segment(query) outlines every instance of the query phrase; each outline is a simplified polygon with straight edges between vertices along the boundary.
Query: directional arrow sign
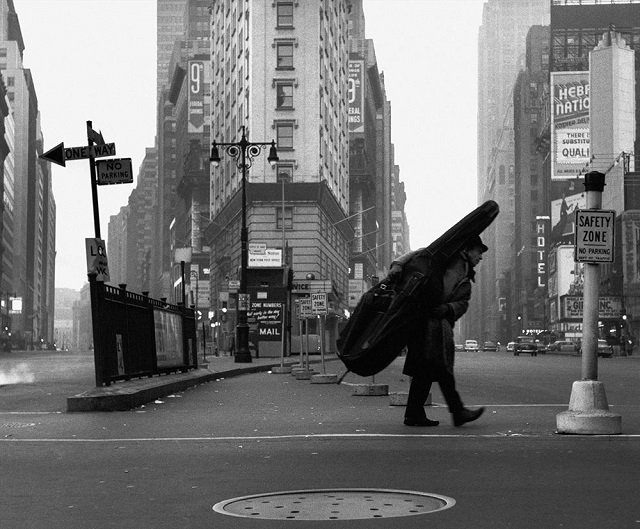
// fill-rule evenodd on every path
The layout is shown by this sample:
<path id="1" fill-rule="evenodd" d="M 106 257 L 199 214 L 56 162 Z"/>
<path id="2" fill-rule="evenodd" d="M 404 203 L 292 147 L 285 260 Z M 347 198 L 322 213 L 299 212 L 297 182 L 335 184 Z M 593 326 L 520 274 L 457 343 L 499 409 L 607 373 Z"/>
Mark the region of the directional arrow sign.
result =
<path id="1" fill-rule="evenodd" d="M 53 162 L 64 167 L 66 161 L 71 160 L 86 159 L 92 157 L 98 158 L 102 157 L 115 156 L 116 152 L 115 142 L 102 145 L 98 145 L 75 147 L 65 148 L 63 142 L 40 156 L 40 158 Z"/>
<path id="2" fill-rule="evenodd" d="M 39 156 L 43 159 L 65 167 L 64 143 L 62 142 L 50 150 Z"/>

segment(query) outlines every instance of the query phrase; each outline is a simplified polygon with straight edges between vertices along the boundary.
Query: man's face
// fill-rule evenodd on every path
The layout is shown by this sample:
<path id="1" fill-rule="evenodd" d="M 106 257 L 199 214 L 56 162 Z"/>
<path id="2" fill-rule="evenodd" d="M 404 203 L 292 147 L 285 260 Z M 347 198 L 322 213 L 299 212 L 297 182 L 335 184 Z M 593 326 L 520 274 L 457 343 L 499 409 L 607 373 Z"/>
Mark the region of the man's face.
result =
<path id="1" fill-rule="evenodd" d="M 468 259 L 471 265 L 475 267 L 479 264 L 483 257 L 482 256 L 483 252 L 481 248 L 477 246 L 467 249 L 466 254 L 467 252 Z"/>

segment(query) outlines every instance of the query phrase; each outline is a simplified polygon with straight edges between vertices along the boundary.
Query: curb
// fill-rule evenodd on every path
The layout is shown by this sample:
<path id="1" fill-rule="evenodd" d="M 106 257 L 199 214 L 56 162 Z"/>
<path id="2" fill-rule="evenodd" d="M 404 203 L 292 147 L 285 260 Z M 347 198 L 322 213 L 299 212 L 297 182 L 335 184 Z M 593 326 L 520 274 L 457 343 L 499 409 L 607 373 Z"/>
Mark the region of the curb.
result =
<path id="1" fill-rule="evenodd" d="M 213 380 L 269 371 L 280 365 L 280 361 L 274 363 L 248 366 L 219 371 L 212 371 L 202 368 L 186 373 L 163 375 L 143 379 L 131 380 L 103 387 L 97 387 L 77 395 L 67 397 L 67 412 L 117 411 L 127 411 L 166 396 Z"/>

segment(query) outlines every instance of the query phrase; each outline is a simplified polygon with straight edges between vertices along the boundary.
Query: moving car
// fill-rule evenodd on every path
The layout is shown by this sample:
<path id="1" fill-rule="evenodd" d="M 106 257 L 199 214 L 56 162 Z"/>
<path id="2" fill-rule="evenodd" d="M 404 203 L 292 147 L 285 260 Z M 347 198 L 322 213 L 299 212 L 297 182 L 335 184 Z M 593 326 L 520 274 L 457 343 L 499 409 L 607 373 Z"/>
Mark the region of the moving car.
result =
<path id="1" fill-rule="evenodd" d="M 455 351 L 464 351 L 464 345 L 462 344 L 455 344 Z"/>
<path id="2" fill-rule="evenodd" d="M 549 351 L 567 352 L 574 353 L 578 353 L 580 348 L 578 343 L 564 340 L 552 342 L 549 346 Z"/>
<path id="3" fill-rule="evenodd" d="M 513 352 L 514 350 L 515 342 L 512 341 L 507 343 L 506 350 L 508 352 Z"/>
<path id="4" fill-rule="evenodd" d="M 479 349 L 478 342 L 475 340 L 466 340 L 464 346 L 464 350 L 468 352 L 473 351 L 477 352 Z"/>
<path id="5" fill-rule="evenodd" d="M 537 350 L 537 345 L 533 336 L 518 336 L 514 345 L 514 356 L 517 356 L 522 353 L 527 353 L 533 356 L 537 356 L 538 348 Z"/>
<path id="6" fill-rule="evenodd" d="M 609 357 L 609 358 L 613 356 L 613 350 L 612 346 L 608 345 L 607 341 L 603 339 L 599 339 L 597 345 L 597 356 L 600 357 Z"/>
<path id="7" fill-rule="evenodd" d="M 494 351 L 494 352 L 498 351 L 498 347 L 496 343 L 497 342 L 490 341 L 486 341 L 483 343 L 482 350 L 485 351 Z"/>

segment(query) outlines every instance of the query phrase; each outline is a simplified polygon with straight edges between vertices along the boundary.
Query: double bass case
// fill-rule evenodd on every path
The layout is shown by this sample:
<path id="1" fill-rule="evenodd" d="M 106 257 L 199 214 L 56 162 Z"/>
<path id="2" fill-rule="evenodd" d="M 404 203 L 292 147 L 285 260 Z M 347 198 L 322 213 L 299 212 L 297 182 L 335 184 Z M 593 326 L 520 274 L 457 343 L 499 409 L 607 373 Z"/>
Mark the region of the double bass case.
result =
<path id="1" fill-rule="evenodd" d="M 361 376 L 372 376 L 383 370 L 401 353 L 407 342 L 407 331 L 424 310 L 429 308 L 430 290 L 429 279 L 433 268 L 443 268 L 451 258 L 460 252 L 471 237 L 480 235 L 493 221 L 499 213 L 498 203 L 487 201 L 468 214 L 427 247 L 416 251 L 411 260 L 404 265 L 400 278 L 395 281 L 387 277 L 367 291 L 361 298 L 337 340 L 338 355 L 349 371 Z"/>

